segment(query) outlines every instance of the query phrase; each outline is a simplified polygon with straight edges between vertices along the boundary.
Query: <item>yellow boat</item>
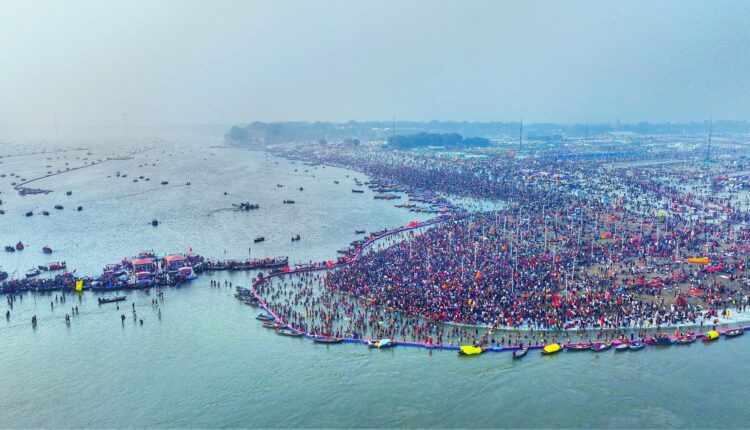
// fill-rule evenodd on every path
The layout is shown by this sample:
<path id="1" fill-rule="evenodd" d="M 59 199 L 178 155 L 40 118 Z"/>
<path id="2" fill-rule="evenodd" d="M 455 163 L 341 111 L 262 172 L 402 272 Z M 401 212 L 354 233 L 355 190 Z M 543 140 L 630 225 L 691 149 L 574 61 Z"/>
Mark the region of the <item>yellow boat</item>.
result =
<path id="1" fill-rule="evenodd" d="M 465 345 L 467 346 L 461 346 L 458 353 L 461 355 L 471 356 L 472 355 L 477 355 L 481 354 L 483 351 L 482 347 L 470 345 Z"/>
<path id="2" fill-rule="evenodd" d="M 547 345 L 542 349 L 541 353 L 544 355 L 549 355 L 557 353 L 561 351 L 562 349 L 561 345 L 557 343 L 552 343 L 554 344 Z"/>
<path id="3" fill-rule="evenodd" d="M 718 332 L 714 330 L 711 330 L 704 335 L 702 339 L 703 342 L 709 342 L 717 340 L 720 336 Z"/>

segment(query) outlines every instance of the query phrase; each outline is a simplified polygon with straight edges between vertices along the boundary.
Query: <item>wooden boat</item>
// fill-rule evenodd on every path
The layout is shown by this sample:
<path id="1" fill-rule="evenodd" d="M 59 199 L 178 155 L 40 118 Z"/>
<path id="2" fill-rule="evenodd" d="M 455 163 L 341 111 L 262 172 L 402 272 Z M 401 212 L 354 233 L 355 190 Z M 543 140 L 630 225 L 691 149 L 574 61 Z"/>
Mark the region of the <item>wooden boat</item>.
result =
<path id="1" fill-rule="evenodd" d="M 276 333 L 280 335 L 292 337 L 298 337 L 302 336 L 302 333 L 293 330 L 288 328 L 276 328 Z"/>
<path id="2" fill-rule="evenodd" d="M 261 236 L 254 238 L 254 243 L 256 243 L 264 241 L 266 239 L 262 236 Z"/>
<path id="3" fill-rule="evenodd" d="M 614 346 L 615 351 L 618 352 L 622 352 L 628 350 L 629 350 L 630 347 L 628 343 L 622 342 L 624 343 L 619 343 L 618 345 Z"/>
<path id="4" fill-rule="evenodd" d="M 43 248 L 43 253 L 48 254 L 52 254 L 53 250 L 50 247 L 46 246 L 44 247 Z"/>
<path id="5" fill-rule="evenodd" d="M 274 322 L 269 321 L 265 321 L 262 323 L 262 327 L 270 329 L 275 329 L 279 328 L 279 324 Z"/>
<path id="6" fill-rule="evenodd" d="M 690 344 L 696 341 L 696 337 L 691 335 L 685 335 L 687 336 L 682 336 L 678 337 L 675 341 L 675 343 L 679 345 L 683 345 Z"/>
<path id="7" fill-rule="evenodd" d="M 591 350 L 595 352 L 599 352 L 604 351 L 609 349 L 613 346 L 611 342 L 606 342 L 602 343 L 593 343 L 590 347 Z"/>
<path id="8" fill-rule="evenodd" d="M 354 189 L 352 189 L 352 192 L 355 193 L 364 193 L 364 190 Z"/>
<path id="9" fill-rule="evenodd" d="M 735 328 L 737 329 L 732 329 L 725 332 L 724 333 L 725 337 L 726 337 L 730 338 L 739 336 L 744 334 L 744 328 Z"/>
<path id="10" fill-rule="evenodd" d="M 5 251 L 8 252 L 14 252 L 17 250 L 12 246 L 5 246 Z"/>
<path id="11" fill-rule="evenodd" d="M 40 274 L 40 270 L 38 268 L 34 268 L 27 271 L 25 275 L 27 279 L 28 278 L 31 278 L 39 275 Z"/>
<path id="12" fill-rule="evenodd" d="M 256 315 L 256 320 L 263 321 L 275 321 L 275 318 L 267 314 L 261 314 L 257 316 Z"/>
<path id="13" fill-rule="evenodd" d="M 513 359 L 520 359 L 524 357 L 528 352 L 529 351 L 528 347 L 524 347 L 513 351 L 512 356 Z"/>
<path id="14" fill-rule="evenodd" d="M 56 205 L 55 204 L 54 209 L 58 210 L 62 210 L 64 207 L 61 205 Z"/>
<path id="15" fill-rule="evenodd" d="M 98 303 L 101 304 L 111 303 L 118 302 L 126 300 L 126 296 L 116 296 L 114 297 L 102 298 L 98 298 Z"/>
<path id="16" fill-rule="evenodd" d="M 570 344 L 565 345 L 565 349 L 572 352 L 576 352 L 587 351 L 591 348 L 591 344 L 587 342 L 580 342 L 576 343 Z"/>
<path id="17" fill-rule="evenodd" d="M 293 200 L 284 200 L 283 203 L 286 204 L 293 204 L 296 202 Z"/>
<path id="18" fill-rule="evenodd" d="M 362 234 L 366 233 L 366 230 L 355 230 L 355 234 Z"/>
<path id="19" fill-rule="evenodd" d="M 655 336 L 648 338 L 644 341 L 648 344 L 656 346 L 668 346 L 673 344 L 674 342 L 672 339 L 667 336 Z"/>
<path id="20" fill-rule="evenodd" d="M 159 221 L 157 219 L 153 219 L 151 222 L 151 225 L 155 227 L 159 225 Z"/>
<path id="21" fill-rule="evenodd" d="M 47 270 L 62 270 L 66 268 L 66 262 L 62 261 L 64 262 L 59 262 L 49 263 L 47 266 Z"/>
<path id="22" fill-rule="evenodd" d="M 23 243 L 19 241 L 15 246 L 15 249 L 18 251 L 20 251 L 24 249 L 24 245 Z"/>
<path id="23" fill-rule="evenodd" d="M 629 343 L 629 350 L 633 351 L 637 351 L 642 349 L 645 347 L 645 343 L 644 343 L 640 341 L 634 341 Z"/>
<path id="24" fill-rule="evenodd" d="M 326 344 L 337 344 L 343 342 L 343 339 L 336 338 L 330 337 L 323 337 L 317 336 L 312 338 L 313 342 L 317 343 Z"/>

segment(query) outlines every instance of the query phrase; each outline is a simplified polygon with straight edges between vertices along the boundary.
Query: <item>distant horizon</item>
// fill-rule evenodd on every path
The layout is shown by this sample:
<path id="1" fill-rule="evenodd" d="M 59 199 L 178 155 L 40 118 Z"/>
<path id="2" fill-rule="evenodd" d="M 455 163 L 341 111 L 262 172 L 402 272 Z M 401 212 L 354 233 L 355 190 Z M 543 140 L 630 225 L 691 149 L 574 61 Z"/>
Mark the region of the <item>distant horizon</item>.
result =
<path id="1" fill-rule="evenodd" d="M 372 119 L 364 120 L 352 119 L 339 121 L 335 120 L 306 120 L 291 119 L 287 120 L 259 120 L 228 122 L 163 123 L 107 124 L 96 124 L 68 125 L 64 124 L 52 125 L 0 125 L 0 129 L 76 129 L 99 128 L 127 128 L 131 129 L 165 127 L 194 127 L 245 126 L 255 123 L 272 124 L 288 123 L 309 124 L 321 123 L 332 124 L 345 124 L 353 122 L 358 124 L 371 123 L 392 123 L 394 119 Z M 691 124 L 727 123 L 750 124 L 750 119 L 726 119 L 708 118 L 703 120 L 682 120 L 660 121 L 645 120 L 633 121 L 620 121 L 620 126 L 629 126 L 641 124 L 662 125 L 668 124 L 672 125 Z M 521 124 L 521 119 L 501 120 L 470 120 L 448 119 L 415 120 L 409 119 L 395 119 L 396 124 L 403 123 L 419 123 L 423 124 L 434 123 L 479 124 Z M 524 127 L 538 125 L 583 126 L 600 126 L 616 124 L 617 119 L 607 122 L 573 122 L 551 121 L 535 121 L 531 122 L 523 121 Z"/>

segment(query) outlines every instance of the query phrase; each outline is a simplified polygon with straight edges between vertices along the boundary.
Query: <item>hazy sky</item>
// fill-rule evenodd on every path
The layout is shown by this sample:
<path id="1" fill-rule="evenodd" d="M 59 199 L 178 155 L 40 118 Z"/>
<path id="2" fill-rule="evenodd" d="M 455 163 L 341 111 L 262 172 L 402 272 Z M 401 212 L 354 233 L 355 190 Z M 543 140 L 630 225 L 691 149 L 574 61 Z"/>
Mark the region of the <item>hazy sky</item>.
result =
<path id="1" fill-rule="evenodd" d="M 52 126 L 56 112 L 62 126 L 137 124 L 243 123 L 258 120 L 344 120 L 399 119 L 511 120 L 569 122 L 681 121 L 713 118 L 750 120 L 750 1 L 613 2 L 455 1 L 185 1 L 72 1 L 0 0 L 0 126 Z"/>

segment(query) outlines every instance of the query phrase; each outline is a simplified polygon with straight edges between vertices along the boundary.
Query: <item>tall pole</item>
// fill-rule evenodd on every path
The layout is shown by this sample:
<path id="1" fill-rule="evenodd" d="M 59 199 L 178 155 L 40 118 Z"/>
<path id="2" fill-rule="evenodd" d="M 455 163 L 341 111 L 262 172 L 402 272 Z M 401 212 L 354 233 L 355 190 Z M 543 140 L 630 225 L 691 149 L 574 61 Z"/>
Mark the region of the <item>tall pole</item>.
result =
<path id="1" fill-rule="evenodd" d="M 710 120 L 709 128 L 708 143 L 706 161 L 710 161 L 710 155 L 712 139 L 712 117 Z"/>

